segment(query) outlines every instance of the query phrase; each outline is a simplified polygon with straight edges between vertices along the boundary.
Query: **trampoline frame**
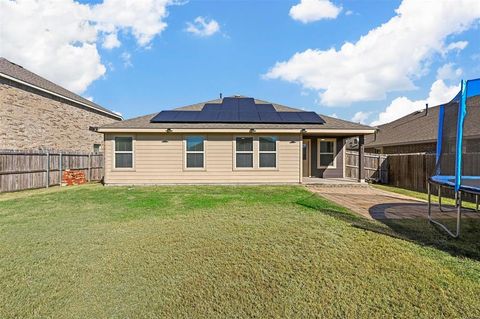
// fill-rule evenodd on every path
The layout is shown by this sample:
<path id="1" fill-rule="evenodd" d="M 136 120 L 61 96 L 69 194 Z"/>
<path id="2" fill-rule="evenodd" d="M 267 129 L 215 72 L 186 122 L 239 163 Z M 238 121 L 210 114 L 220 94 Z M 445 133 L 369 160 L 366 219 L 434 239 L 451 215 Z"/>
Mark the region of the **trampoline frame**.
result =
<path id="1" fill-rule="evenodd" d="M 438 226 L 444 230 L 449 235 L 454 238 L 458 238 L 460 235 L 461 218 L 462 214 L 462 208 L 474 211 L 478 213 L 479 211 L 479 202 L 480 190 L 479 192 L 463 190 L 459 190 L 455 192 L 455 211 L 457 212 L 456 221 L 456 228 L 455 233 L 449 230 L 447 226 L 432 218 L 432 212 L 431 205 L 432 207 L 431 194 L 431 185 L 438 185 L 438 191 L 437 193 L 438 197 L 438 204 L 440 212 L 447 212 L 442 207 L 442 198 L 441 191 L 442 187 L 453 189 L 456 187 L 449 185 L 443 184 L 435 181 L 429 178 L 427 182 L 428 202 L 428 221 Z M 474 209 L 467 208 L 462 206 L 462 192 L 475 195 L 476 201 L 476 208 Z"/>
<path id="2" fill-rule="evenodd" d="M 468 81 L 461 80 L 461 85 L 459 107 L 457 123 L 455 162 L 455 168 L 454 183 L 448 182 L 442 182 L 441 175 L 436 175 L 432 176 L 427 180 L 428 202 L 428 220 L 443 229 L 449 235 L 454 238 L 460 237 L 460 231 L 462 212 L 462 193 L 471 194 L 475 195 L 476 207 L 473 211 L 479 212 L 479 201 L 480 189 L 472 188 L 462 185 L 463 176 L 462 175 L 462 161 L 463 127 L 465 118 L 467 114 L 467 93 Z M 456 228 L 455 232 L 449 230 L 447 226 L 443 224 L 439 221 L 432 218 L 431 185 L 438 185 L 438 205 L 441 213 L 443 212 L 441 191 L 442 187 L 453 189 L 455 193 L 455 209 L 457 213 L 456 218 Z M 443 124 L 444 110 L 445 106 L 443 104 L 440 109 L 437 144 L 436 161 L 437 171 L 439 162 L 442 145 Z M 479 81 L 480 79 L 472 80 L 473 81 Z"/>

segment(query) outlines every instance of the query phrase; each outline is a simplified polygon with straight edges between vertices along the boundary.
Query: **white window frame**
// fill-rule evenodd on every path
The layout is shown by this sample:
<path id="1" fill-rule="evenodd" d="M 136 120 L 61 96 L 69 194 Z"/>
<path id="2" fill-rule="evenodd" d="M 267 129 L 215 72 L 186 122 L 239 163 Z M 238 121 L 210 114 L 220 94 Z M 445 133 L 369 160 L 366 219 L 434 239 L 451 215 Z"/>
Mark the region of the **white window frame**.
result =
<path id="1" fill-rule="evenodd" d="M 317 168 L 322 169 L 328 169 L 332 168 L 333 169 L 337 168 L 337 160 L 336 156 L 337 144 L 337 140 L 333 138 L 318 138 L 317 141 Z M 320 160 L 321 154 L 332 154 L 333 156 L 333 165 L 325 166 L 320 165 L 321 161 Z M 320 144 L 322 142 L 333 142 L 333 153 L 321 153 Z"/>
<path id="2" fill-rule="evenodd" d="M 113 144 L 112 142 L 113 150 L 113 164 L 112 166 L 114 170 L 131 170 L 129 171 L 135 170 L 135 137 L 132 135 L 116 135 L 114 136 L 113 137 Z M 125 138 L 123 137 L 131 138 L 132 140 L 132 151 L 116 151 L 116 138 Z M 117 152 L 119 154 L 132 154 L 132 167 L 116 167 L 116 156 Z"/>
<path id="3" fill-rule="evenodd" d="M 255 137 L 251 135 L 239 135 L 233 137 L 233 169 L 236 170 L 252 170 L 256 168 L 255 157 Z M 237 167 L 236 159 L 237 157 L 237 153 L 238 153 L 247 154 L 252 154 L 252 167 Z M 252 151 L 239 151 L 237 152 L 236 147 L 236 142 L 237 138 L 251 138 L 252 140 Z"/>
<path id="4" fill-rule="evenodd" d="M 206 170 L 206 144 L 207 139 L 205 135 L 185 135 L 183 140 L 184 142 L 184 165 L 183 165 L 185 170 L 198 170 L 202 171 Z M 188 151 L 188 144 L 187 139 L 190 137 L 199 137 L 203 138 L 203 151 Z M 187 164 L 187 155 L 191 153 L 192 154 L 202 154 L 203 156 L 203 167 L 188 167 Z"/>
<path id="5" fill-rule="evenodd" d="M 264 170 L 276 170 L 278 167 L 278 137 L 273 135 L 261 135 L 263 136 L 258 136 L 258 152 L 257 156 L 258 158 L 257 162 L 258 164 L 258 168 Z M 260 154 L 263 154 L 261 153 L 268 154 L 275 154 L 275 166 L 273 167 L 261 167 L 260 164 Z M 261 151 L 260 146 L 260 139 L 263 138 L 274 138 L 275 140 L 275 151 Z"/>

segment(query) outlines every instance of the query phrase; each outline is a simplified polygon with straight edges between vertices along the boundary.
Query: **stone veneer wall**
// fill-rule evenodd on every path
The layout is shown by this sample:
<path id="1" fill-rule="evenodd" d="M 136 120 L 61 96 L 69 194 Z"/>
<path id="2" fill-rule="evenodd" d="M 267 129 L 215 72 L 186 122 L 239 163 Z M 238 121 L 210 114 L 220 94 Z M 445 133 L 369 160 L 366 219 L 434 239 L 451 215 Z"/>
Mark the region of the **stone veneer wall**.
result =
<path id="1" fill-rule="evenodd" d="M 93 152 L 94 144 L 101 144 L 103 150 L 103 134 L 91 131 L 90 127 L 101 126 L 118 120 L 115 118 L 52 95 L 31 88 L 6 79 L 0 78 L 0 149 L 30 150 L 34 149 L 55 150 L 78 152 Z"/>

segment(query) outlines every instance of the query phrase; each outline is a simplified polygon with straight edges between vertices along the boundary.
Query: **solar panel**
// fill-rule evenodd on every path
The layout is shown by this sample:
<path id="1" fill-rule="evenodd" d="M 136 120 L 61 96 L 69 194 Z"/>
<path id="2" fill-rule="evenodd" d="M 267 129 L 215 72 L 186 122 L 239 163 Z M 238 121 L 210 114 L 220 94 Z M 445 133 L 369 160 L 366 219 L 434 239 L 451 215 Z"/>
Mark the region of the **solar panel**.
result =
<path id="1" fill-rule="evenodd" d="M 198 112 L 198 114 L 196 118 L 196 122 L 214 122 L 218 120 L 219 114 L 222 112 L 215 111 L 211 111 L 207 112 L 203 111 L 202 112 Z"/>
<path id="2" fill-rule="evenodd" d="M 220 112 L 218 117 L 218 121 L 221 122 L 238 122 L 238 113 L 234 112 Z"/>
<path id="3" fill-rule="evenodd" d="M 218 112 L 222 110 L 222 104 L 205 104 L 202 110 L 202 112 Z"/>
<path id="4" fill-rule="evenodd" d="M 272 104 L 256 104 L 256 110 L 259 112 L 276 112 L 276 111 Z"/>
<path id="5" fill-rule="evenodd" d="M 199 111 L 180 111 L 176 118 L 175 117 L 175 121 L 182 122 L 196 122 L 196 120 L 198 113 L 202 113 Z"/>
<path id="6" fill-rule="evenodd" d="M 238 113 L 239 117 L 239 121 L 242 122 L 253 123 L 258 122 L 256 123 L 260 122 L 259 112 L 240 112 Z"/>
<path id="7" fill-rule="evenodd" d="M 159 113 L 150 121 L 153 122 L 173 122 L 178 114 L 178 112 L 176 111 L 163 111 Z"/>
<path id="8" fill-rule="evenodd" d="M 279 115 L 275 112 L 259 112 L 260 119 L 262 122 L 269 123 L 277 123 L 281 122 L 281 119 Z"/>
<path id="9" fill-rule="evenodd" d="M 253 98 L 237 98 L 238 102 L 239 112 L 257 112 L 256 106 Z"/>
<path id="10" fill-rule="evenodd" d="M 222 104 L 210 103 L 205 104 L 201 111 L 162 111 L 152 118 L 151 122 L 164 123 L 178 122 L 189 123 L 256 123 L 282 123 L 286 124 L 293 123 L 323 124 L 325 122 L 315 112 L 277 112 L 272 104 L 255 104 L 255 100 L 251 98 L 224 98 Z"/>
<path id="11" fill-rule="evenodd" d="M 298 114 L 300 112 L 278 112 L 278 114 L 282 120 L 283 123 L 304 123 Z"/>
<path id="12" fill-rule="evenodd" d="M 238 112 L 239 108 L 238 107 L 238 99 L 234 98 L 224 98 L 222 104 L 222 111 L 231 112 Z"/>
<path id="13" fill-rule="evenodd" d="M 326 123 L 320 117 L 319 115 L 314 112 L 298 112 L 298 114 L 302 120 L 306 123 Z"/>

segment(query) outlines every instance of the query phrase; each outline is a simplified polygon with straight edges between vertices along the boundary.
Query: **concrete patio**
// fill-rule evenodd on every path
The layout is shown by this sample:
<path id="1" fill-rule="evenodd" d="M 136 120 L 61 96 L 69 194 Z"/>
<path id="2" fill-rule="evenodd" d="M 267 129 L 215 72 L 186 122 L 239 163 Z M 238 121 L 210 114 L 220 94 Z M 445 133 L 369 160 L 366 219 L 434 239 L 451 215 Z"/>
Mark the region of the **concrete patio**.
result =
<path id="1" fill-rule="evenodd" d="M 303 177 L 302 184 L 307 185 L 315 185 L 325 187 L 367 187 L 368 185 L 367 183 L 363 182 L 359 182 L 353 179 L 343 178 L 329 178 L 307 177 Z"/>

